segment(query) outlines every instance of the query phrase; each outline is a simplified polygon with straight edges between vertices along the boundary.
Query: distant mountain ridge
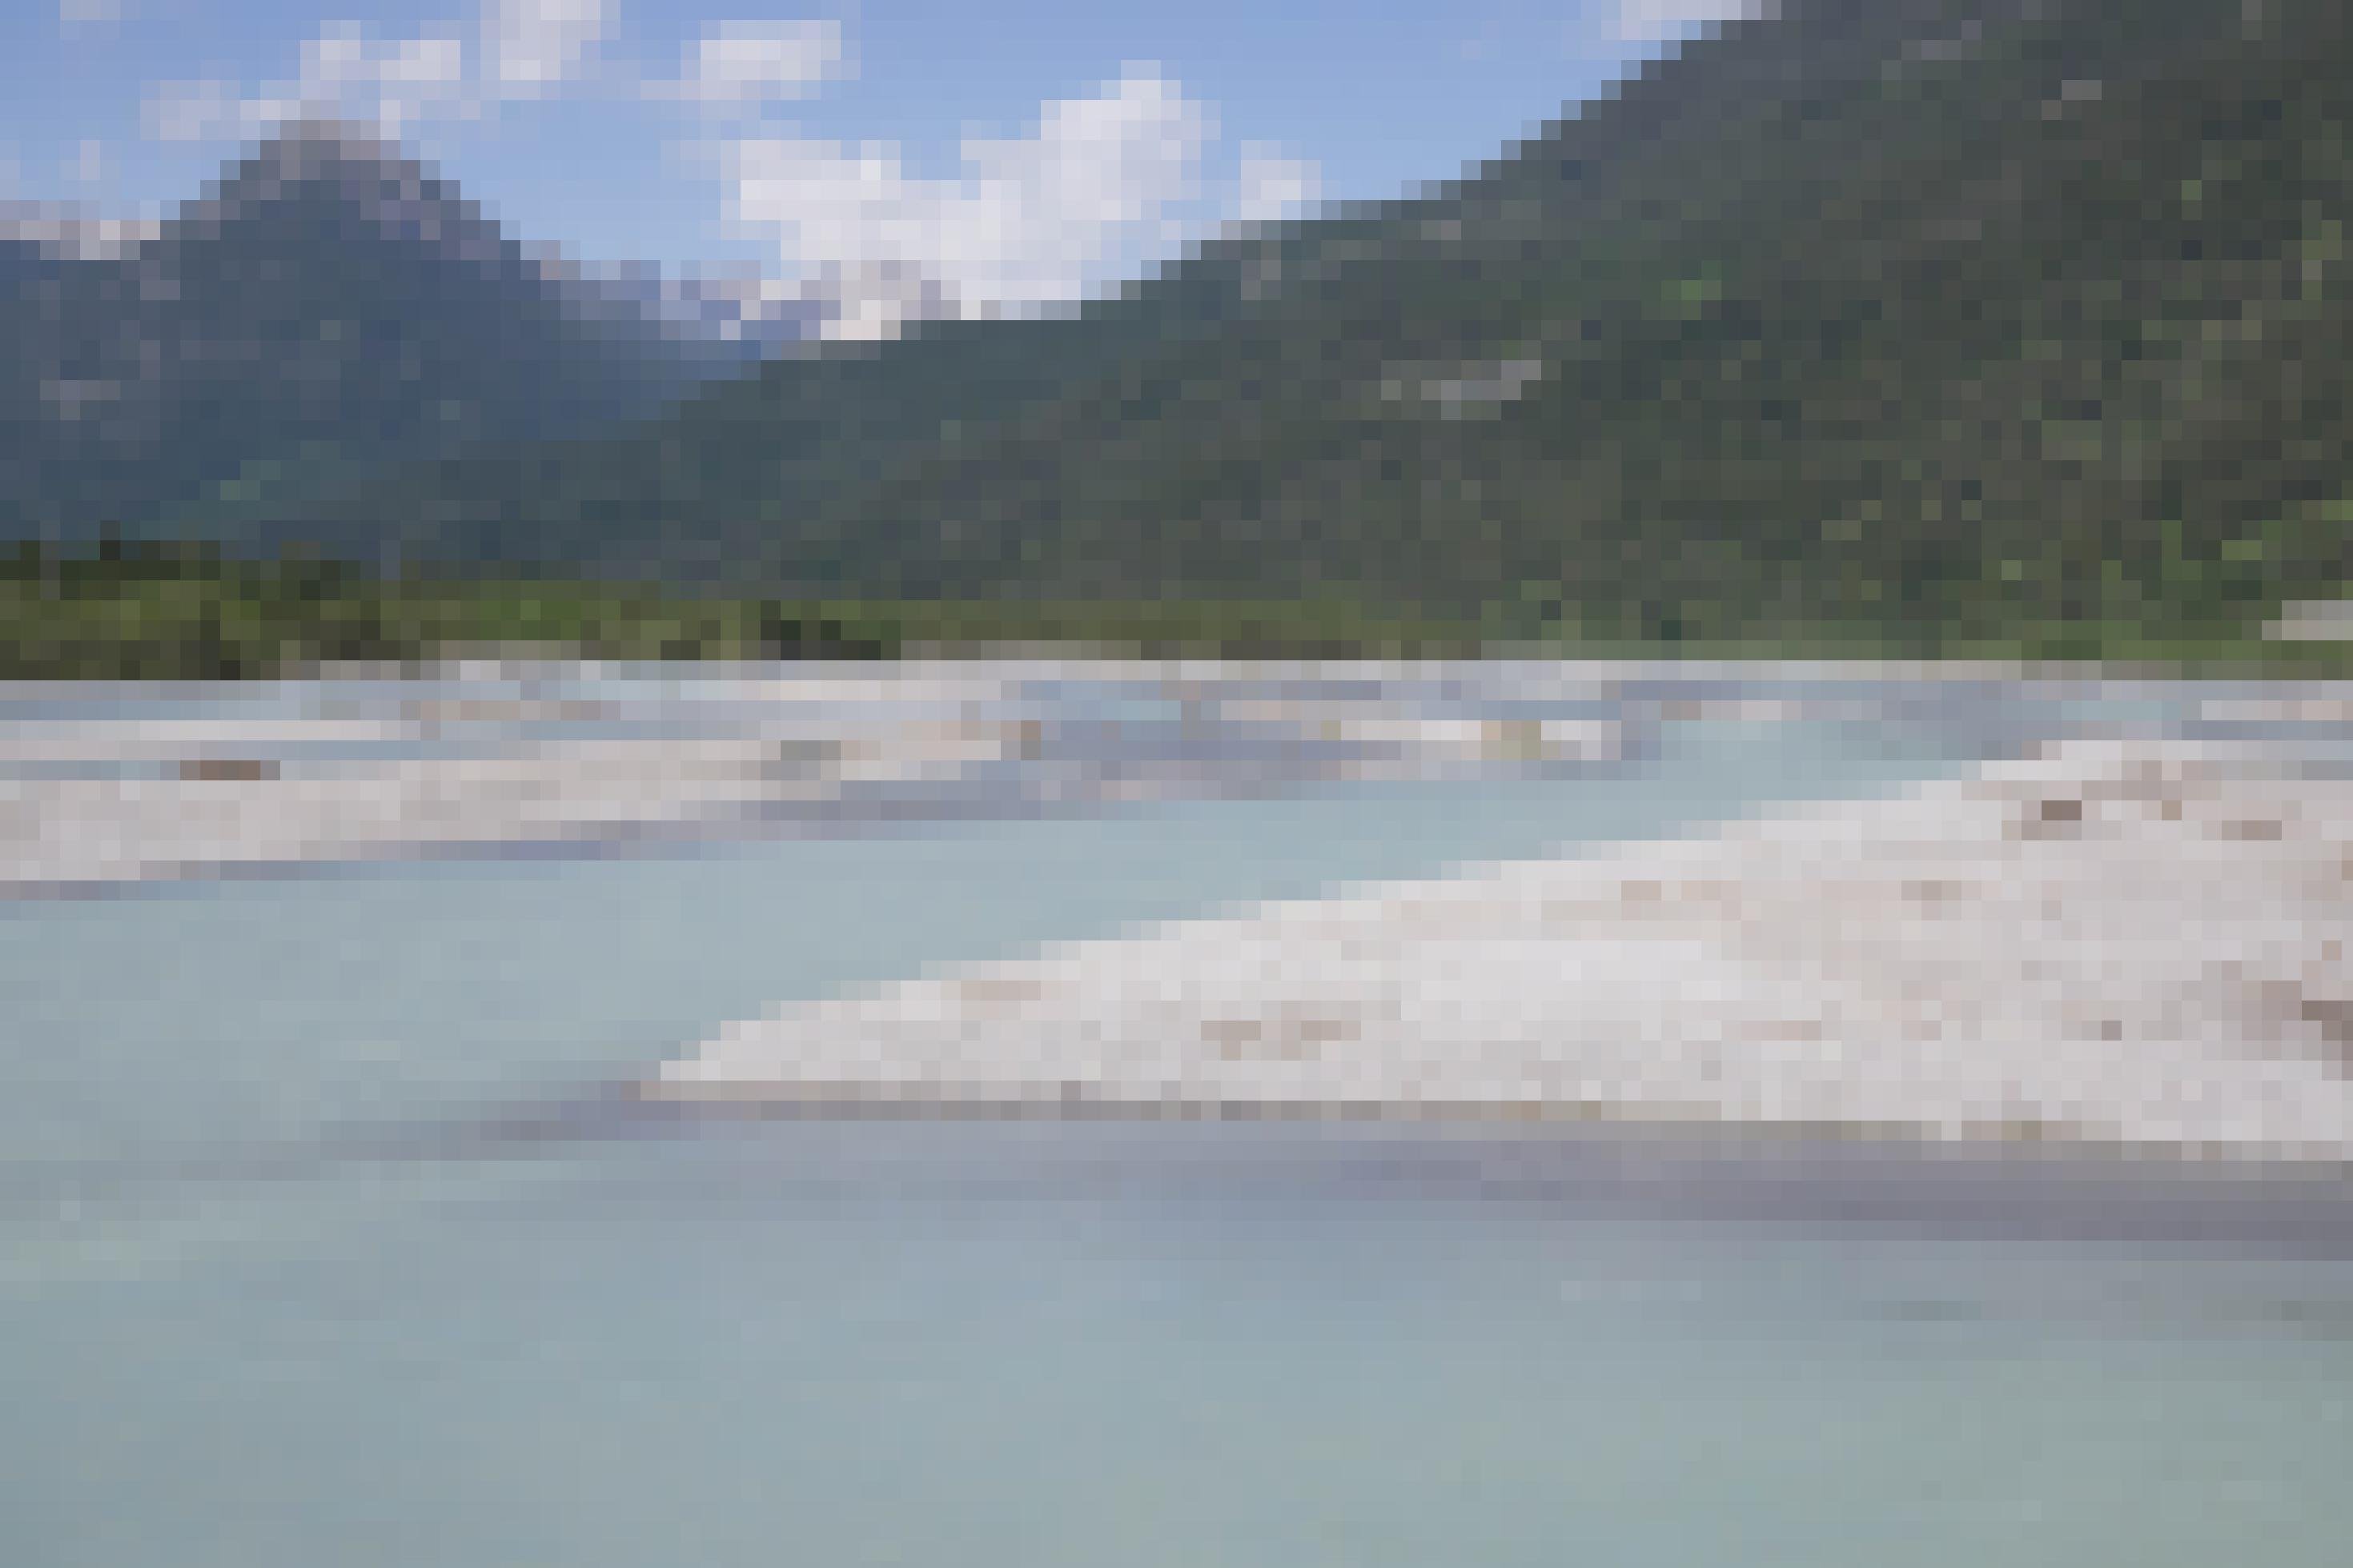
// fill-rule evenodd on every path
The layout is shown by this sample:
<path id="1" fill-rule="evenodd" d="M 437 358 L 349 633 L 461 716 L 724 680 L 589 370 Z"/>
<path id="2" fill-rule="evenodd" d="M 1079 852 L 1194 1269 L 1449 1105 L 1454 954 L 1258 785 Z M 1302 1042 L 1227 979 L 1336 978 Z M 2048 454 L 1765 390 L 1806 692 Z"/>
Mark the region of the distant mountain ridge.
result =
<path id="1" fill-rule="evenodd" d="M 397 149 L 343 125 L 304 121 L 282 129 L 160 226 L 93 225 L 59 214 L 19 213 L 0 227 L 0 325 L 15 350 L 0 367 L 0 495 L 14 506 L 18 530 L 74 535 L 109 520 L 146 531 L 227 522 L 242 508 L 348 484 L 388 463 L 436 457 L 473 442 L 541 438 L 593 431 L 651 415 L 712 378 L 740 373 L 811 325 L 779 313 L 735 335 L 667 300 L 526 251 L 473 203 Z"/>
<path id="2" fill-rule="evenodd" d="M 1500 626 L 1675 638 L 1843 626 L 1923 637 L 2100 620 L 2158 627 L 2232 626 L 2346 578 L 2353 508 L 2353 40 L 2339 0 L 1786 0 L 1775 15 L 1701 39 L 1461 180 L 1403 200 L 1247 232 L 1062 319 L 927 324 L 895 342 L 790 354 L 617 435 L 495 445 L 305 504 L 251 511 L 239 525 L 343 550 L 863 595 L 1147 597 L 1338 594 L 1486 617 Z"/>

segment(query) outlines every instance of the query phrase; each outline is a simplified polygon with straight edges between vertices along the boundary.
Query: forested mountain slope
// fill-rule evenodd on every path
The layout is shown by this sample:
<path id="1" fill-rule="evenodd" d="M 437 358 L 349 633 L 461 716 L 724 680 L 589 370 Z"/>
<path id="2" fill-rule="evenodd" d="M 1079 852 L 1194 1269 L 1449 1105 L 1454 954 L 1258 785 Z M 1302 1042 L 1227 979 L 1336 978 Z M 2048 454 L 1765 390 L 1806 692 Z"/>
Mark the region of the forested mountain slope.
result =
<path id="1" fill-rule="evenodd" d="M 372 474 L 385 462 L 431 458 L 487 439 L 550 438 L 645 418 L 712 377 L 745 369 L 746 353 L 682 332 L 616 289 L 545 266 L 449 185 L 391 147 L 339 125 L 301 121 L 271 137 L 149 237 L 87 254 L 35 224 L 0 234 L 0 496 L 24 532 L 78 537 L 110 521 L 149 531 L 234 518 L 267 500 L 284 505 Z"/>
<path id="2" fill-rule="evenodd" d="M 781 361 L 617 439 L 496 447 L 324 508 L 278 515 L 274 527 L 347 547 L 872 595 L 1155 596 L 1333 593 L 1604 633 L 1711 636 L 1825 625 L 1939 633 L 2093 618 L 2166 627 L 2226 626 L 2345 575 L 2353 380 L 2353 57 L 2341 0 L 1792 0 L 1776 16 L 1702 39 L 1465 179 L 1398 202 L 1233 238 L 1066 320 L 942 324 L 890 345 Z"/>

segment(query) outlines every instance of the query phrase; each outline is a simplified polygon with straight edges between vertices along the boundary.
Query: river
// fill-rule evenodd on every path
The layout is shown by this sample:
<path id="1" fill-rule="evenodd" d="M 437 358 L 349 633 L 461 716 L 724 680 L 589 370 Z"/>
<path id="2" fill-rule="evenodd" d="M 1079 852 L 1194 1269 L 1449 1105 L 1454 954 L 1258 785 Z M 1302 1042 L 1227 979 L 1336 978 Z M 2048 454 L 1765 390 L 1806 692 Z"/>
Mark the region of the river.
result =
<path id="1" fill-rule="evenodd" d="M 650 1117 L 611 1090 L 734 1017 L 958 961 L 1366 879 L 1670 831 L 1784 800 L 1884 791 L 2060 727 L 2182 721 L 2182 693 L 1873 689 L 1873 717 L 1710 718 L 1708 702 L 1823 694 L 1791 679 L 1685 682 L 1680 712 L 1620 761 L 1397 776 L 1171 748 L 1127 686 L 1079 678 L 1024 688 L 1064 738 L 1028 769 L 970 770 L 898 810 L 802 811 L 673 838 L 295 868 L 0 905 L 0 992 L 7 1000 L 0 1126 L 0 1561 L 18 1564 L 1002 1563 L 2168 1563 L 2341 1562 L 2353 1507 L 2337 1476 L 2353 1444 L 2353 1202 L 2333 1183 L 1631 1132 L 1542 1137 L 1426 1128 Z M 188 717 L 185 700 L 49 692 L 25 696 L 0 728 Z M 206 697 L 302 713 L 387 700 L 387 689 L 332 687 Z M 630 724 L 712 721 L 712 691 L 638 690 Z M 1031 787 L 1084 750 L 1145 792 Z M 1493 672 L 1414 700 L 1482 711 L 1525 680 Z M 1657 706 L 1652 690 L 1542 700 Z"/>

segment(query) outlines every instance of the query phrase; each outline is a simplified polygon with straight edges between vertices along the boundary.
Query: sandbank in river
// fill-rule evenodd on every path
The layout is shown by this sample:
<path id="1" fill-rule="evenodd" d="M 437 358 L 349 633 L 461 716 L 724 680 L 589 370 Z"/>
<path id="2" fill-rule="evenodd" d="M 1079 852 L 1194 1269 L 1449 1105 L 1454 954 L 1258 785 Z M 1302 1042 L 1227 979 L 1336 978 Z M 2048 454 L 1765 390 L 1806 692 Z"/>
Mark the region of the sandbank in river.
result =
<path id="1" fill-rule="evenodd" d="M 2257 747 L 2081 740 L 1883 801 L 1799 808 L 1693 837 L 1304 900 L 941 973 L 735 1025 L 665 1068 L 644 1092 L 667 1100 L 848 1104 L 944 1110 L 1662 1121 L 1766 1124 L 1953 1140 L 2038 1140 L 2200 1155 L 2335 1163 L 2353 1157 L 2353 973 L 2343 962 L 2353 913 L 2353 786 Z"/>

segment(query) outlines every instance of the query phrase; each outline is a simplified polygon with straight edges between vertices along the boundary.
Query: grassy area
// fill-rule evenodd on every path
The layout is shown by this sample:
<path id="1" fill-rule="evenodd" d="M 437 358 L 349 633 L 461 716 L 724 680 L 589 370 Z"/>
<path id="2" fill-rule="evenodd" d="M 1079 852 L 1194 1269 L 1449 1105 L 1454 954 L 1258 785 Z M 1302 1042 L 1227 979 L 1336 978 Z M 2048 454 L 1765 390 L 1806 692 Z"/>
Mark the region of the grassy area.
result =
<path id="1" fill-rule="evenodd" d="M 1472 621 L 1375 609 L 1349 601 L 811 601 L 690 595 L 610 582 L 379 575 L 349 564 L 301 556 L 244 561 L 208 546 L 116 542 L 69 553 L 22 544 L 0 556 L 0 679 L 234 679 L 296 673 L 335 663 L 420 664 L 484 653 L 625 660 L 869 659 L 1025 647 L 1144 656 L 1383 658 L 1461 656 L 1488 651 L 1598 658 L 1958 659 L 2198 674 L 2353 677 L 2353 644 L 2267 642 L 2259 625 L 2171 634 L 2128 622 L 2036 623 L 2011 636 L 1921 626 L 1903 633 L 1830 625 L 1694 637 L 1677 627 L 1578 629 L 1510 610 Z"/>
<path id="2" fill-rule="evenodd" d="M 762 616 L 757 605 L 689 601 L 617 586 L 536 583 L 384 580 L 344 564 L 313 560 L 235 561 L 199 546 L 104 545 L 89 553 L 60 555 L 19 546 L 0 573 L 0 676 L 17 679 L 230 679 L 274 675 L 334 662 L 418 662 L 488 647 L 528 648 L 614 658 L 727 658 L 799 651 L 887 657 L 897 645 L 863 628 Z"/>
<path id="3" fill-rule="evenodd" d="M 2240 632 L 2167 633 L 2127 623 L 2086 622 L 2063 626 L 2040 625 L 2015 635 L 1939 633 L 1894 637 L 1874 629 L 1854 630 L 1828 626 L 1742 637 L 1662 639 L 1632 637 L 1541 637 L 1511 645 L 1518 650 L 1552 656 L 1624 660 L 1932 662 L 2000 664 L 2031 673 L 2095 668 L 2104 675 L 2222 679 L 2353 679 L 2353 643 L 2284 643 L 2266 639 L 2259 626 Z"/>
<path id="4" fill-rule="evenodd" d="M 1074 603 L 811 601 L 700 595 L 607 582 L 379 575 L 345 563 L 292 555 L 261 562 L 236 559 L 208 546 L 113 542 L 86 552 L 60 552 L 21 544 L 0 559 L 0 679 L 237 679 L 296 673 L 333 663 L 417 664 L 484 653 L 625 660 L 880 659 L 912 654 L 1038 646 L 1149 655 L 1326 657 L 1462 654 L 1479 649 L 1476 629 L 1404 615 L 1380 616 L 1345 603 Z"/>

